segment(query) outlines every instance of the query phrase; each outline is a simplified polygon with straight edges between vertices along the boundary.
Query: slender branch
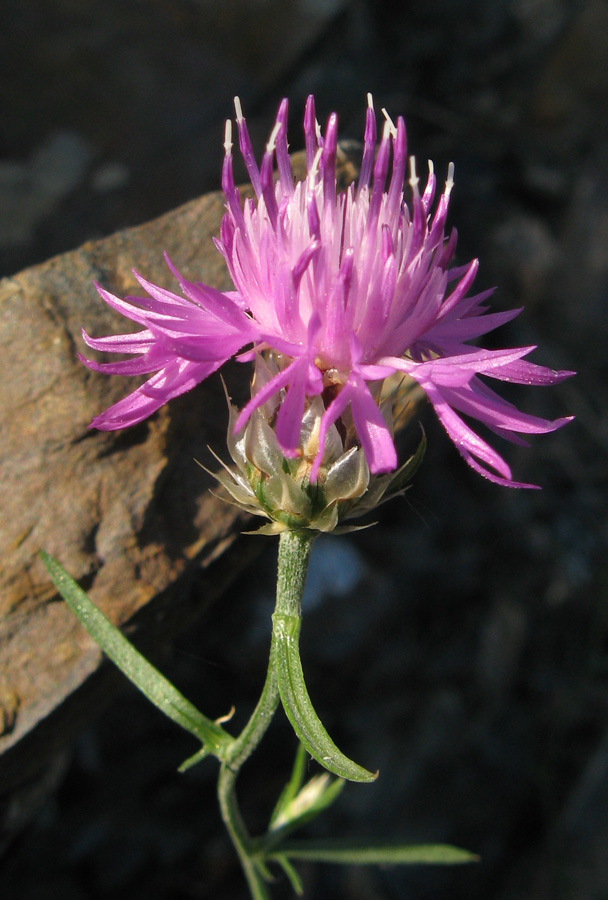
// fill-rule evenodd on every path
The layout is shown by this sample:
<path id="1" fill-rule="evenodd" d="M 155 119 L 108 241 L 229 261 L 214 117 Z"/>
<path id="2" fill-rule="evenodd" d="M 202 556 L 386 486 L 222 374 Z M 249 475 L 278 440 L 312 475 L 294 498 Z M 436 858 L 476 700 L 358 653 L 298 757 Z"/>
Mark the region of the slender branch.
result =
<path id="1" fill-rule="evenodd" d="M 256 843 L 250 835 L 240 812 L 236 795 L 236 782 L 239 770 L 258 745 L 269 726 L 280 701 L 275 661 L 275 644 L 272 640 L 267 675 L 261 696 L 249 720 L 240 734 L 229 747 L 221 767 L 218 782 L 218 796 L 222 817 L 240 859 L 251 893 L 253 900 L 269 900 L 269 892 L 255 857 Z M 276 613 L 300 617 L 301 612 L 301 600 L 314 536 L 303 532 L 285 532 L 280 535 L 277 577 Z"/>
<path id="2" fill-rule="evenodd" d="M 238 770 L 232 770 L 225 761 L 221 767 L 218 782 L 218 796 L 222 818 L 239 857 L 253 900 L 270 900 L 270 895 L 266 884 L 261 873 L 255 863 L 252 853 L 252 841 L 240 811 L 235 791 L 236 781 Z"/>

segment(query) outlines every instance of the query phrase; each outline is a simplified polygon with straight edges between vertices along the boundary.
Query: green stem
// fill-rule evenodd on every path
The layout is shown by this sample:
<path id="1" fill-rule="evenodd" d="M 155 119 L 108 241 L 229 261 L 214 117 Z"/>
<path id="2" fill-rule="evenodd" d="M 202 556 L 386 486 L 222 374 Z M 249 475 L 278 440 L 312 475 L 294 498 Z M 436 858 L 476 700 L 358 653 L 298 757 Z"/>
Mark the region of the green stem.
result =
<path id="1" fill-rule="evenodd" d="M 233 741 L 221 765 L 218 783 L 218 796 L 222 817 L 240 859 L 251 893 L 253 900 L 269 900 L 270 895 L 260 868 L 255 859 L 256 843 L 250 835 L 240 812 L 236 795 L 236 782 L 239 770 L 258 745 L 268 728 L 280 701 L 275 661 L 275 640 L 271 644 L 269 662 L 266 679 L 260 698 L 249 720 L 240 735 Z M 276 613 L 299 617 L 301 613 L 301 601 L 314 535 L 302 532 L 284 532 L 280 535 L 277 576 Z"/>
<path id="2" fill-rule="evenodd" d="M 300 617 L 301 613 L 301 602 L 312 546 L 316 535 L 309 532 L 288 531 L 280 535 L 278 558 L 276 603 L 274 613 Z"/>

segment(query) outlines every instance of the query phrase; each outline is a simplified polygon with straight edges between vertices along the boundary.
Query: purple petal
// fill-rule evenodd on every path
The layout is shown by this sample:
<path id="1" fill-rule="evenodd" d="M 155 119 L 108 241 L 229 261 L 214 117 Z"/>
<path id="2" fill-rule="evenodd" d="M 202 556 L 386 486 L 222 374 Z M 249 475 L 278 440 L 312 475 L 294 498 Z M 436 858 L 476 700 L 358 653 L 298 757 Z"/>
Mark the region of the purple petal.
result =
<path id="1" fill-rule="evenodd" d="M 293 367 L 289 387 L 279 409 L 276 426 L 276 435 L 281 448 L 286 456 L 295 457 L 299 446 L 307 383 L 307 361 L 304 357 Z"/>
<path id="2" fill-rule="evenodd" d="M 323 187 L 324 205 L 329 205 L 332 209 L 335 208 L 336 198 L 336 165 L 337 143 L 337 115 L 333 112 L 329 118 L 326 130 L 322 157 Z"/>
<path id="3" fill-rule="evenodd" d="M 424 335 L 424 341 L 430 344 L 445 341 L 464 342 L 480 336 L 491 331 L 512 320 L 521 313 L 523 308 L 481 316 L 474 316 L 452 320 L 448 317 L 443 318 Z"/>
<path id="4" fill-rule="evenodd" d="M 508 382 L 542 386 L 556 384 L 577 374 L 573 371 L 565 370 L 555 370 L 523 360 L 517 360 L 500 367 L 500 369 L 485 373 L 490 377 Z"/>
<path id="5" fill-rule="evenodd" d="M 424 388 L 443 426 L 456 447 L 470 465 L 472 459 L 478 460 L 490 466 L 501 476 L 508 481 L 512 481 L 511 471 L 505 460 L 495 451 L 458 416 L 444 397 L 442 391 L 430 384 Z"/>
<path id="6" fill-rule="evenodd" d="M 219 367 L 220 363 L 210 366 L 203 366 L 190 363 L 180 364 L 171 363 L 130 394 L 106 410 L 92 421 L 90 426 L 102 430 L 115 430 L 125 428 L 140 422 L 155 412 L 168 401 L 194 387 Z"/>
<path id="7" fill-rule="evenodd" d="M 319 431 L 319 449 L 310 472 L 310 481 L 315 482 L 317 478 L 320 466 L 322 461 L 327 434 L 331 426 L 342 414 L 350 401 L 354 386 L 349 381 L 331 402 L 322 416 Z"/>
<path id="8" fill-rule="evenodd" d="M 163 400 L 155 400 L 146 396 L 139 389 L 110 407 L 92 420 L 89 427 L 104 431 L 117 430 L 137 424 L 157 411 L 163 404 Z"/>
<path id="9" fill-rule="evenodd" d="M 345 358 L 348 339 L 350 334 L 350 317 L 347 313 L 348 298 L 353 274 L 353 251 L 348 251 L 345 255 L 341 266 L 327 301 L 325 312 L 324 331 L 325 335 L 322 345 L 322 352 L 337 362 Z"/>
<path id="10" fill-rule="evenodd" d="M 148 353 L 134 360 L 132 359 L 114 362 L 100 363 L 87 359 L 78 353 L 79 360 L 90 369 L 105 374 L 111 374 L 131 376 L 146 374 L 156 371 L 162 366 L 166 365 L 170 362 L 172 357 L 169 354 L 156 351 L 153 353 Z"/>
<path id="11" fill-rule="evenodd" d="M 109 306 L 128 318 L 142 325 L 146 324 L 145 311 L 141 310 L 129 303 L 106 290 L 95 282 L 95 287 L 102 298 Z"/>
<path id="12" fill-rule="evenodd" d="M 88 346 L 99 351 L 125 353 L 141 353 L 148 349 L 154 343 L 154 337 L 149 329 L 140 332 L 114 335 L 107 336 L 99 338 L 91 338 L 83 328 L 81 332 L 83 339 Z"/>
<path id="13" fill-rule="evenodd" d="M 306 149 L 307 167 L 310 171 L 314 161 L 318 147 L 318 142 L 316 132 L 316 124 L 314 100 L 313 96 L 309 95 L 306 103 L 304 120 L 305 142 Z"/>
<path id="14" fill-rule="evenodd" d="M 441 310 L 441 315 L 445 315 L 456 306 L 466 294 L 475 279 L 479 265 L 479 261 L 474 258 L 464 269 L 464 273 L 458 284 L 449 296 L 443 303 Z M 452 270 L 449 274 L 450 280 L 455 276 L 455 272 L 459 272 L 462 270 Z"/>
<path id="15" fill-rule="evenodd" d="M 393 440 L 389 430 L 376 402 L 362 379 L 357 378 L 354 382 L 354 388 L 351 393 L 351 407 L 354 426 L 367 460 L 371 474 L 375 474 L 392 471 L 397 467 L 397 456 Z"/>
<path id="16" fill-rule="evenodd" d="M 264 385 L 262 389 L 256 393 L 241 411 L 234 425 L 234 433 L 236 434 L 243 428 L 253 411 L 262 405 L 272 396 L 289 384 L 291 380 L 294 368 L 300 364 L 300 360 L 297 359 L 283 370 L 278 373 Z"/>
<path id="17" fill-rule="evenodd" d="M 187 305 L 184 298 L 150 282 L 141 275 L 136 269 L 132 270 L 134 276 L 138 282 L 147 292 L 153 300 L 158 300 L 164 305 L 180 307 Z M 155 304 L 146 298 L 132 298 L 138 300 L 138 302 L 147 303 L 146 308 L 151 309 L 155 309 Z"/>
<path id="18" fill-rule="evenodd" d="M 219 360 L 221 364 L 238 352 L 247 341 L 239 334 L 223 333 L 205 336 L 198 334 L 192 334 L 180 335 L 168 329 L 159 328 L 152 326 L 152 331 L 157 339 L 162 350 L 176 358 L 203 363 Z"/>
<path id="19" fill-rule="evenodd" d="M 468 451 L 464 449 L 458 448 L 464 459 L 470 467 L 483 477 L 496 484 L 506 487 L 524 489 L 540 489 L 540 486 L 530 483 L 516 482 L 507 478 L 500 477 L 478 463 Z"/>
<path id="20" fill-rule="evenodd" d="M 569 420 L 559 419 L 552 421 L 519 412 L 510 404 L 492 392 L 492 396 L 483 395 L 480 391 L 475 390 L 475 386 L 470 383 L 468 385 L 454 389 L 447 387 L 442 388 L 442 394 L 446 401 L 454 408 L 465 414 L 477 419 L 485 424 L 524 434 L 538 434 L 551 432 L 559 428 Z"/>
<path id="21" fill-rule="evenodd" d="M 245 120 L 242 114 L 240 102 L 235 97 L 235 106 L 240 150 L 248 172 L 252 185 L 257 196 L 259 197 L 261 193 L 261 187 L 259 170 L 257 166 Z"/>

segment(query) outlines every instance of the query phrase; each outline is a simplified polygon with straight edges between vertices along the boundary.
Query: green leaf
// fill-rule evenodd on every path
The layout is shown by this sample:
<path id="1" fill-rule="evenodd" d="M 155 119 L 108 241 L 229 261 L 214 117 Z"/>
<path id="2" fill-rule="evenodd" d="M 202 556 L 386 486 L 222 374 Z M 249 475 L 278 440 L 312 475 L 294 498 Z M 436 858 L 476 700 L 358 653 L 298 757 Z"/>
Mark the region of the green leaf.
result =
<path id="1" fill-rule="evenodd" d="M 288 878 L 296 896 L 303 896 L 304 892 L 302 881 L 298 873 L 287 857 L 282 854 L 278 854 L 273 858 L 281 867 Z"/>
<path id="2" fill-rule="evenodd" d="M 275 613 L 273 617 L 273 638 L 277 675 L 282 704 L 296 734 L 308 751 L 321 765 L 334 774 L 353 781 L 370 783 L 376 779 L 377 775 L 356 764 L 342 753 L 329 736 L 312 705 L 305 683 L 299 653 L 299 635 L 301 620 L 299 616 L 284 615 Z"/>
<path id="3" fill-rule="evenodd" d="M 384 865 L 388 864 L 411 865 L 429 864 L 450 865 L 477 862 L 480 858 L 471 852 L 448 845 L 417 845 L 397 844 L 361 839 L 327 839 L 285 843 L 276 854 L 268 854 L 268 859 L 276 859 L 280 856 L 286 856 L 293 860 L 305 860 L 331 863 L 360 865 L 377 864 Z"/>
<path id="4" fill-rule="evenodd" d="M 158 670 L 147 661 L 112 623 L 108 620 L 58 562 L 41 550 L 40 556 L 56 588 L 88 632 L 111 660 L 153 704 L 178 725 L 195 736 L 215 755 L 222 759 L 226 747 L 233 741 L 232 737 L 216 723 L 206 717 L 177 690 Z"/>
<path id="5" fill-rule="evenodd" d="M 178 768 L 178 772 L 183 774 L 184 773 L 207 757 L 211 752 L 205 744 L 201 749 L 191 756 L 186 759 Z"/>

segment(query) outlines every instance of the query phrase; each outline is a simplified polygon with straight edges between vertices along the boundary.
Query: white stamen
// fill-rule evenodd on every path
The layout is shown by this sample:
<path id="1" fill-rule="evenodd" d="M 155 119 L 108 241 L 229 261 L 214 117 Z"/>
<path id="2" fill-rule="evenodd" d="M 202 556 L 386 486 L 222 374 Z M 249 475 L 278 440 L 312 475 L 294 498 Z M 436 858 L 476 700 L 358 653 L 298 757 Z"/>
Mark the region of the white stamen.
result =
<path id="1" fill-rule="evenodd" d="M 318 143 L 320 142 L 322 138 L 322 134 L 320 125 L 317 119 L 315 117 L 315 130 L 316 138 Z"/>
<path id="2" fill-rule="evenodd" d="M 445 193 L 447 199 L 449 197 L 454 185 L 454 163 L 450 161 L 448 168 L 448 172 L 447 179 L 445 185 Z"/>
<path id="3" fill-rule="evenodd" d="M 429 176 L 432 176 L 434 173 L 434 165 L 433 161 L 429 159 L 427 162 L 428 162 L 428 166 Z"/>
<path id="4" fill-rule="evenodd" d="M 277 122 L 274 127 L 270 135 L 269 140 L 267 144 L 266 149 L 268 153 L 273 153 L 276 147 L 276 138 L 282 126 L 282 122 Z"/>
<path id="5" fill-rule="evenodd" d="M 308 178 L 314 181 L 316 177 L 320 161 L 323 154 L 323 148 L 319 147 L 317 151 L 314 158 L 311 166 L 308 173 Z"/>
<path id="6" fill-rule="evenodd" d="M 371 92 L 367 92 L 367 99 L 368 107 L 373 110 L 374 109 L 373 98 Z"/>
<path id="7" fill-rule="evenodd" d="M 416 161 L 414 156 L 409 157 L 410 169 L 410 177 L 409 182 L 415 196 L 419 196 L 419 192 L 418 187 L 419 181 L 418 177 L 416 173 Z"/>
<path id="8" fill-rule="evenodd" d="M 385 118 L 390 130 L 390 134 L 393 139 L 396 139 L 397 135 L 397 130 L 395 126 L 393 121 L 385 108 L 382 108 L 382 113 Z"/>
<path id="9" fill-rule="evenodd" d="M 230 156 L 231 154 L 233 144 L 232 143 L 232 123 L 230 119 L 227 119 L 225 125 L 224 148 L 226 156 Z"/>
<path id="10" fill-rule="evenodd" d="M 237 122 L 242 122 L 244 119 L 240 98 L 236 95 L 234 98 L 234 104 Z"/>

